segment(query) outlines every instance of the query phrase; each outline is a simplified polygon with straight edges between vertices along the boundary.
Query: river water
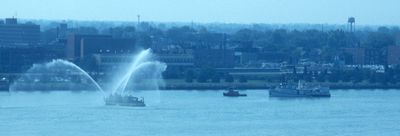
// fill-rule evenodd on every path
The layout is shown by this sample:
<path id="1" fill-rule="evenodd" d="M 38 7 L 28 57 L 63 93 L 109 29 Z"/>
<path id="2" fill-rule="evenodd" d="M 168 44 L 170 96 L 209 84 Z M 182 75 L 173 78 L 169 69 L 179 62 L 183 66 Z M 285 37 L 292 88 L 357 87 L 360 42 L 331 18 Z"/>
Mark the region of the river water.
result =
<path id="1" fill-rule="evenodd" d="M 396 90 L 337 90 L 331 91 L 333 97 L 322 99 L 284 99 L 268 98 L 268 91 L 258 90 L 244 91 L 249 97 L 235 98 L 222 97 L 222 91 L 182 91 L 140 92 L 136 95 L 144 96 L 147 106 L 142 108 L 134 107 L 104 106 L 100 93 L 86 92 L 73 93 L 69 92 L 62 92 L 42 93 L 38 92 L 30 93 L 0 93 L 0 136 L 137 136 L 268 136 L 299 136 L 303 135 L 324 136 L 375 136 L 379 135 L 392 136 L 400 135 L 400 91 Z"/>

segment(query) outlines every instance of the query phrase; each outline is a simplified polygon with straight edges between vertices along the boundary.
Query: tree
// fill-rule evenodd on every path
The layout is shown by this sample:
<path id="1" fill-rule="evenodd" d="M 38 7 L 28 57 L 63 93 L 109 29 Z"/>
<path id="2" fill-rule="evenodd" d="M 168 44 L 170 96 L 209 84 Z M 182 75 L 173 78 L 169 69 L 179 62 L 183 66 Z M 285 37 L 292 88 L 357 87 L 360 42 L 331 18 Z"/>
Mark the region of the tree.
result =
<path id="1" fill-rule="evenodd" d="M 376 76 L 377 81 L 383 85 L 387 85 L 387 81 L 388 83 L 387 78 L 384 73 L 378 73 Z"/>
<path id="2" fill-rule="evenodd" d="M 363 81 L 363 78 L 364 74 L 362 70 L 357 67 L 352 71 L 351 75 L 353 83 L 359 83 Z"/>
<path id="3" fill-rule="evenodd" d="M 329 47 L 338 48 L 342 47 L 346 47 L 347 45 L 346 37 L 346 33 L 342 30 L 335 30 L 337 31 L 332 31 L 328 32 L 328 38 L 327 43 Z"/>
<path id="4" fill-rule="evenodd" d="M 207 81 L 207 76 L 203 74 L 201 74 L 197 76 L 197 82 L 202 83 L 206 83 Z"/>
<path id="5" fill-rule="evenodd" d="M 385 77 L 389 83 L 395 84 L 396 83 L 395 76 L 393 68 L 391 68 L 387 65 L 385 65 Z"/>
<path id="6" fill-rule="evenodd" d="M 239 78 L 239 82 L 242 83 L 246 83 L 247 82 L 247 78 L 244 76 L 240 76 Z"/>
<path id="7" fill-rule="evenodd" d="M 373 84 L 377 82 L 377 75 L 375 71 L 371 71 L 373 72 L 370 72 L 368 76 L 369 78 L 368 77 L 368 82 Z"/>
<path id="8" fill-rule="evenodd" d="M 107 32 L 105 33 L 112 35 L 112 37 L 117 38 L 135 38 L 136 34 L 136 30 L 135 27 L 129 26 L 127 27 L 117 27 L 109 28 Z"/>
<path id="9" fill-rule="evenodd" d="M 379 49 L 381 49 L 387 46 L 394 45 L 395 43 L 395 37 L 392 35 L 388 33 L 384 32 L 370 32 L 368 36 L 366 41 L 366 45 L 369 47 Z"/>
<path id="10" fill-rule="evenodd" d="M 142 33 L 137 33 L 136 38 L 136 45 L 139 45 L 137 46 L 142 47 L 146 49 L 150 47 L 151 47 L 151 46 L 153 42 L 153 38 L 152 40 L 151 36 L 146 33 L 140 32 Z"/>
<path id="11" fill-rule="evenodd" d="M 312 73 L 308 71 L 308 67 L 306 66 L 304 66 L 303 75 L 302 76 L 303 80 L 308 81 L 306 82 L 311 82 L 312 80 Z"/>
<path id="12" fill-rule="evenodd" d="M 316 80 L 319 82 L 325 82 L 326 80 L 327 74 L 327 70 L 326 69 L 324 70 L 318 74 Z"/>
<path id="13" fill-rule="evenodd" d="M 197 81 L 201 83 L 204 83 L 208 81 L 208 80 L 213 78 L 213 77 L 217 76 L 216 72 L 214 68 L 206 67 L 202 67 L 204 68 L 201 68 L 197 77 Z"/>
<path id="14" fill-rule="evenodd" d="M 338 71 L 339 73 L 338 72 L 339 80 L 343 81 L 344 82 L 351 82 L 352 80 L 352 78 L 353 76 L 351 71 L 344 71 L 340 70 Z"/>
<path id="15" fill-rule="evenodd" d="M 166 38 L 171 42 L 174 44 L 176 44 L 182 46 L 182 48 L 185 48 L 185 46 L 189 46 L 192 43 L 199 40 L 196 39 L 196 35 L 197 31 L 193 29 L 188 26 L 184 26 L 182 27 L 173 27 L 167 30 L 166 33 Z"/>
<path id="16" fill-rule="evenodd" d="M 219 83 L 220 81 L 220 76 L 216 74 L 212 77 L 211 81 L 214 83 Z"/>
<path id="17" fill-rule="evenodd" d="M 190 83 L 192 83 L 195 76 L 194 73 L 194 71 L 190 69 L 191 70 L 187 70 L 185 73 L 185 82 Z"/>
<path id="18" fill-rule="evenodd" d="M 333 70 L 335 71 L 331 71 L 333 72 L 329 74 L 328 79 L 330 82 L 337 83 L 339 81 L 340 75 L 339 77 L 340 73 L 338 70 Z"/>
<path id="19" fill-rule="evenodd" d="M 232 75 L 228 74 L 227 76 L 226 74 L 225 81 L 226 82 L 230 83 L 234 82 L 234 79 Z"/>
<path id="20" fill-rule="evenodd" d="M 78 28 L 74 28 L 74 30 L 72 30 L 76 33 L 83 34 L 97 34 L 100 32 L 96 29 L 98 28 L 92 27 L 80 27 Z"/>
<path id="21" fill-rule="evenodd" d="M 293 69 L 291 77 L 293 77 L 291 79 L 295 82 L 297 82 L 299 80 L 299 76 L 298 76 L 296 67 L 294 65 Z"/>

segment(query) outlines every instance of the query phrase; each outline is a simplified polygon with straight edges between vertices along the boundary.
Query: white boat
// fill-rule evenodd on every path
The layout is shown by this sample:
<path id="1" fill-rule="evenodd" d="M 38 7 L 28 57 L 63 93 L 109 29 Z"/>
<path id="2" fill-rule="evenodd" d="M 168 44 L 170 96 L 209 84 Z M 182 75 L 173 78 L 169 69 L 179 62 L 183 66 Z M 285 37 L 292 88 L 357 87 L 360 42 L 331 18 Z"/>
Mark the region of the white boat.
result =
<path id="1" fill-rule="evenodd" d="M 105 101 L 106 105 L 114 105 L 125 106 L 140 107 L 145 107 L 144 98 L 140 98 L 129 95 L 112 94 L 105 98 Z"/>
<path id="2" fill-rule="evenodd" d="M 319 84 L 318 86 L 306 85 L 306 84 L 299 81 L 298 85 L 290 85 L 281 83 L 280 85 L 269 91 L 269 96 L 272 97 L 330 97 L 330 91 L 329 87 L 321 87 Z"/>
<path id="3" fill-rule="evenodd" d="M 238 91 L 233 90 L 233 88 L 229 88 L 231 89 L 228 89 L 228 91 L 223 93 L 223 96 L 232 97 L 238 97 L 247 96 L 247 94 L 243 94 Z"/>

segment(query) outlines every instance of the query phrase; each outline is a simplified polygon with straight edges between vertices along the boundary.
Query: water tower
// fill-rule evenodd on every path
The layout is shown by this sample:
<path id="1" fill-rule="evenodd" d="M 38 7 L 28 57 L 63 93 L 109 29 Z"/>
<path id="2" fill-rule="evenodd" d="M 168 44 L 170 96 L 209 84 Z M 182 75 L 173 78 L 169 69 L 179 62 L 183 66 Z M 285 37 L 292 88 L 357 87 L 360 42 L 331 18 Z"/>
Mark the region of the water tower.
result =
<path id="1" fill-rule="evenodd" d="M 348 19 L 349 31 L 351 32 L 355 32 L 355 18 L 353 17 L 349 17 Z"/>
<path id="2" fill-rule="evenodd" d="M 140 25 L 140 20 L 141 22 L 140 17 L 141 17 L 138 13 L 137 18 L 137 24 Z"/>

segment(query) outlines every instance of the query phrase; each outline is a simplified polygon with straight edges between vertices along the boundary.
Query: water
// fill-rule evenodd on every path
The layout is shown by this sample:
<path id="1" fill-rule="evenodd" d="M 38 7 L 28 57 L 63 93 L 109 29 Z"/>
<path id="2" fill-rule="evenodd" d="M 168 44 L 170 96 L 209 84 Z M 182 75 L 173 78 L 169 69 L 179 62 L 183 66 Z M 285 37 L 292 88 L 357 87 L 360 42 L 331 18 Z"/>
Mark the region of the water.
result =
<path id="1" fill-rule="evenodd" d="M 159 85 L 163 82 L 162 74 L 166 69 L 166 64 L 156 61 L 152 53 L 150 48 L 145 50 L 141 51 L 136 55 L 131 63 L 126 70 L 119 71 L 119 73 L 123 73 L 123 76 L 119 75 L 115 77 L 119 82 L 114 83 L 113 92 L 111 93 L 125 94 L 129 93 L 129 90 L 155 90 L 159 90 Z M 131 88 L 127 89 L 128 85 Z"/>
<path id="2" fill-rule="evenodd" d="M 0 136 L 55 136 L 129 136 L 136 135 L 147 136 L 151 135 L 174 136 L 279 136 L 315 135 L 320 136 L 358 136 L 374 136 L 378 135 L 393 136 L 400 134 L 400 98 L 400 91 L 394 90 L 364 90 L 358 91 L 352 90 L 332 91 L 332 98 L 328 99 L 277 99 L 268 97 L 268 91 L 246 91 L 249 97 L 237 98 L 222 97 L 222 91 L 161 91 L 159 97 L 152 97 L 154 92 L 138 92 L 138 95 L 146 98 L 147 107 L 140 108 L 130 107 L 104 106 L 101 97 L 97 97 L 98 93 L 88 92 L 72 93 L 68 92 L 46 93 L 22 93 L 14 94 L 0 93 Z"/>
<path id="3" fill-rule="evenodd" d="M 32 91 L 44 90 L 48 91 L 55 90 L 91 90 L 95 89 L 103 94 L 104 92 L 102 88 L 88 73 L 78 66 L 71 62 L 65 60 L 58 59 L 42 64 L 35 64 L 20 77 L 16 81 L 11 84 L 9 90 L 13 92 L 26 91 Z M 121 69 L 116 70 L 111 74 L 116 76 L 115 77 L 111 77 L 115 83 L 110 83 L 111 86 L 102 86 L 108 90 L 112 89 L 107 93 L 132 94 L 132 90 L 158 90 L 160 85 L 163 85 L 162 73 L 166 70 L 167 65 L 156 60 L 156 56 L 153 55 L 150 48 L 145 50 L 141 50 L 137 55 L 132 55 L 132 62 L 126 66 L 121 64 Z"/>
<path id="4" fill-rule="evenodd" d="M 71 62 L 65 60 L 57 59 L 51 61 L 47 63 L 39 64 L 35 64 L 29 69 L 17 80 L 11 84 L 9 90 L 12 91 L 20 91 L 35 90 L 48 89 L 61 88 L 69 90 L 79 90 L 83 88 L 82 86 L 86 86 L 94 85 L 94 87 L 88 87 L 90 88 L 94 88 L 99 91 L 103 92 L 102 88 L 99 85 L 89 74 L 78 66 Z M 88 81 L 90 83 L 84 83 Z M 59 86 L 53 86 L 57 84 Z"/>

